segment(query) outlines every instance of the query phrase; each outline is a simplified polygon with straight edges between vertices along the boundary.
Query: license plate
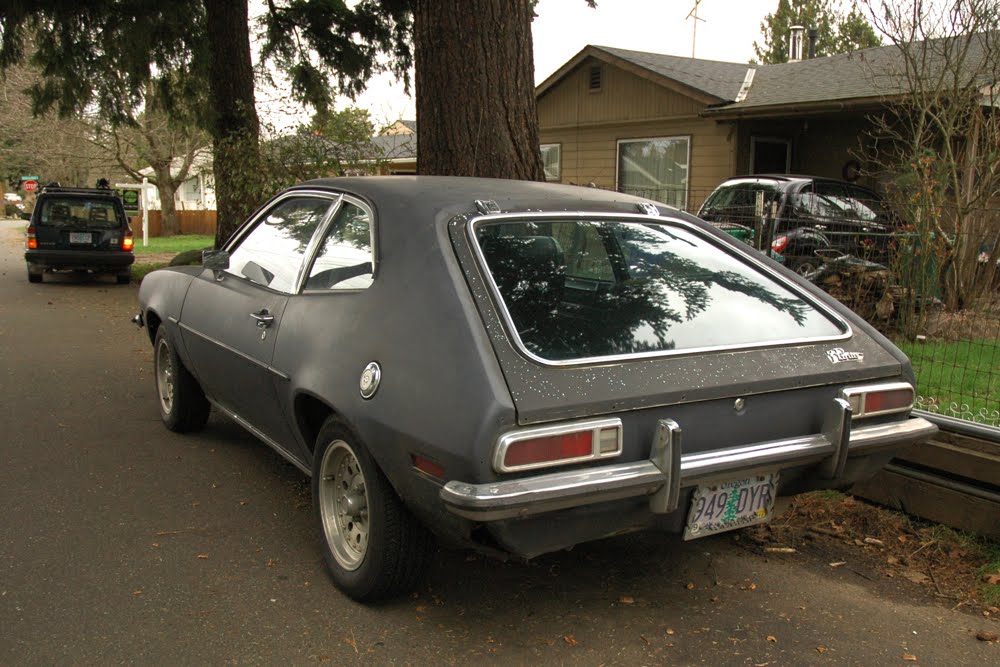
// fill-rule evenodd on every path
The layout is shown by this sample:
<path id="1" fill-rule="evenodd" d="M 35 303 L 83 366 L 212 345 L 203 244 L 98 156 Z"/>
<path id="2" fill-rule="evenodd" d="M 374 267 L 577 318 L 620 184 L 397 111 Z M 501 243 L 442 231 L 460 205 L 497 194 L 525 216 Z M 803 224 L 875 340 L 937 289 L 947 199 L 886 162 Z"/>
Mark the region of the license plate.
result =
<path id="1" fill-rule="evenodd" d="M 776 493 L 777 473 L 770 473 L 746 479 L 729 481 L 711 485 L 702 485 L 697 487 L 693 495 L 684 534 L 684 540 L 691 539 L 765 522 L 770 520 Z"/>
<path id="2" fill-rule="evenodd" d="M 75 244 L 88 244 L 92 243 L 92 233 L 69 232 L 69 242 Z"/>

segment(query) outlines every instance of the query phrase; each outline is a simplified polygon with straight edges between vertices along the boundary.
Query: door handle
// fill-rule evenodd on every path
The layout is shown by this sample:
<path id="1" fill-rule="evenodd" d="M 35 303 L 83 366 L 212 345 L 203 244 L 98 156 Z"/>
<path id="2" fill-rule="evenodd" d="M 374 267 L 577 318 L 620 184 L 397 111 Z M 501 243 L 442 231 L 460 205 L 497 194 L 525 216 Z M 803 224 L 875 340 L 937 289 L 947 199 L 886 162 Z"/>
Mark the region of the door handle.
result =
<path id="1" fill-rule="evenodd" d="M 263 329 L 269 327 L 274 320 L 274 316 L 270 314 L 267 309 L 262 309 L 261 311 L 250 314 L 253 319 L 256 320 L 256 327 Z"/>

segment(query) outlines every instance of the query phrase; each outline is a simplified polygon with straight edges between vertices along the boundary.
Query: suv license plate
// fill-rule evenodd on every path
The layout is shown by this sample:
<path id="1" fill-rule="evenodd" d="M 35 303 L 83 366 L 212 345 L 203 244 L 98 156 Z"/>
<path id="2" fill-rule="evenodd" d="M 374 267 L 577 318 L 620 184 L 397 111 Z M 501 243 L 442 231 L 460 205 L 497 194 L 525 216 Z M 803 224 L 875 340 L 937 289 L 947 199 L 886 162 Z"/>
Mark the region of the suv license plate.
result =
<path id="1" fill-rule="evenodd" d="M 729 481 L 711 485 L 699 485 L 693 494 L 683 538 L 687 540 L 770 521 L 775 498 L 778 473 L 770 473 L 746 479 Z"/>
<path id="2" fill-rule="evenodd" d="M 92 243 L 92 233 L 86 233 L 70 232 L 69 237 L 69 242 L 73 244 L 88 244 Z"/>

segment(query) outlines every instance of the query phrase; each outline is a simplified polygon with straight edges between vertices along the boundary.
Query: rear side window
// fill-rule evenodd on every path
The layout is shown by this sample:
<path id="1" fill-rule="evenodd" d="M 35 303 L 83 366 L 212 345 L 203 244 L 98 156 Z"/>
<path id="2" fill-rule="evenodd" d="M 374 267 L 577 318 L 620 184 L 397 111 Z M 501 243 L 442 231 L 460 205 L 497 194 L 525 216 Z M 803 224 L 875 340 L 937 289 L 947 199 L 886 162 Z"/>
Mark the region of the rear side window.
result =
<path id="1" fill-rule="evenodd" d="M 755 346 L 813 339 L 834 338 L 847 333 L 846 326 L 758 267 L 713 241 L 682 226 L 656 223 L 580 219 L 492 223 L 485 219 L 476 223 L 473 233 L 511 323 L 526 351 L 544 360 L 556 362 L 701 349 Z"/>
<path id="2" fill-rule="evenodd" d="M 36 223 L 42 226 L 84 228 L 117 229 L 121 224 L 114 201 L 110 199 L 98 199 L 92 200 L 79 197 L 44 197 L 41 203 L 41 210 Z"/>
<path id="3" fill-rule="evenodd" d="M 364 289 L 372 284 L 374 266 L 371 239 L 371 221 L 369 213 L 361 207 L 349 201 L 345 201 L 332 220 L 309 272 L 305 286 L 306 290 L 349 289 Z"/>

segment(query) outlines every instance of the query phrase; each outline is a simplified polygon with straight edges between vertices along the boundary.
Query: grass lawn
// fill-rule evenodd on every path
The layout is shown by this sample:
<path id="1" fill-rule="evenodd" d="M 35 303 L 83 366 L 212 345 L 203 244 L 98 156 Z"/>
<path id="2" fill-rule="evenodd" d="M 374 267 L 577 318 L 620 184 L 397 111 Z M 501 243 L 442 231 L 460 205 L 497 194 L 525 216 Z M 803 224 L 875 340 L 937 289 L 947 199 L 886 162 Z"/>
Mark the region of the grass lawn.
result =
<path id="1" fill-rule="evenodd" d="M 177 235 L 169 237 L 150 237 L 148 246 L 142 246 L 141 233 L 135 239 L 134 251 L 137 256 L 158 253 L 180 253 L 186 251 L 206 248 L 214 246 L 214 237 L 207 235 L 197 235 L 193 234 Z"/>
<path id="2" fill-rule="evenodd" d="M 956 403 L 961 412 L 971 412 L 974 416 L 984 410 L 988 415 L 1000 410 L 1000 340 L 964 340 L 960 341 L 933 341 L 919 342 L 897 341 L 897 345 L 911 358 L 918 383 L 917 394 L 926 400 L 932 399 L 943 410 Z"/>

